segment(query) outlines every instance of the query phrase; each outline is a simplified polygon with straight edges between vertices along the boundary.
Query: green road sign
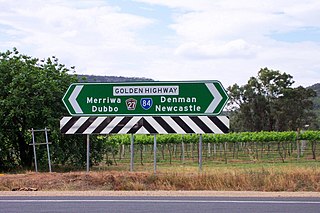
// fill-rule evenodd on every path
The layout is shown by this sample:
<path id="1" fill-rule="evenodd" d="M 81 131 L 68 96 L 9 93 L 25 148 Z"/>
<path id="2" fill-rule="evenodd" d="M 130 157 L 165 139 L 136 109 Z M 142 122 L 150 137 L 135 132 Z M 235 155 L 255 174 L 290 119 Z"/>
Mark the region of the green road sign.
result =
<path id="1" fill-rule="evenodd" d="M 63 102 L 71 115 L 78 116 L 135 115 L 219 115 L 223 109 L 228 100 L 228 96 L 225 90 L 219 81 L 186 81 L 182 82 L 149 82 L 103 83 L 79 83 L 71 84 L 63 98 Z"/>

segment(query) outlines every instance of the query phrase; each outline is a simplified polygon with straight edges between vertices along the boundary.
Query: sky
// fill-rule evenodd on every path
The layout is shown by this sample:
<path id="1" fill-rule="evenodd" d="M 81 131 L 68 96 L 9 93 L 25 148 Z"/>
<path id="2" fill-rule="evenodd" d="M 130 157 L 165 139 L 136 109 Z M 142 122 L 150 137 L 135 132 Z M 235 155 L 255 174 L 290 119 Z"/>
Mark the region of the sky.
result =
<path id="1" fill-rule="evenodd" d="M 69 67 L 75 66 L 77 74 L 152 78 L 158 81 L 220 80 L 225 88 L 234 84 L 245 85 L 251 76 L 256 76 L 259 70 L 266 67 L 273 70 L 277 70 L 291 74 L 295 82 L 294 86 L 309 86 L 320 82 L 320 0 L 196 0 L 33 0 L 0 0 L 0 51 L 12 50 L 14 46 L 23 54 L 41 59 L 53 56 L 58 57 L 59 61 Z"/>

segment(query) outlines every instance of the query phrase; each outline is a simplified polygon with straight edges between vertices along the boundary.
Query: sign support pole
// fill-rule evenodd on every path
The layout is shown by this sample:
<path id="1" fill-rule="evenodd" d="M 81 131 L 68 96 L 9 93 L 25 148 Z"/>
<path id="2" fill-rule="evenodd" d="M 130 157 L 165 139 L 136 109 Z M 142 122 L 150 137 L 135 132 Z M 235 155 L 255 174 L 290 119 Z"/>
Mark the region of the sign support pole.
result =
<path id="1" fill-rule="evenodd" d="M 86 165 L 87 163 L 86 167 L 87 165 L 86 172 L 89 173 L 90 162 L 89 158 L 90 160 L 90 142 L 89 135 L 87 135 L 87 141 L 86 139 L 87 145 L 87 160 Z"/>
<path id="2" fill-rule="evenodd" d="M 156 134 L 154 134 L 154 175 L 156 175 L 157 165 L 157 147 Z"/>
<path id="3" fill-rule="evenodd" d="M 135 135 L 131 134 L 131 144 L 130 148 L 131 152 L 130 163 L 130 172 L 133 172 L 134 160 L 134 136 Z"/>
<path id="4" fill-rule="evenodd" d="M 202 172 L 202 134 L 200 134 L 199 141 L 199 172 Z"/>
<path id="5" fill-rule="evenodd" d="M 181 157 L 183 165 L 185 162 L 185 145 L 183 139 L 184 139 L 184 135 L 182 135 L 182 140 L 181 144 L 182 154 L 181 153 L 182 156 Z"/>
<path id="6" fill-rule="evenodd" d="M 50 155 L 49 147 L 48 136 L 47 129 L 45 126 L 45 134 L 46 142 L 47 150 L 48 162 L 49 168 L 49 172 L 52 172 L 51 166 L 51 162 Z"/>
<path id="7" fill-rule="evenodd" d="M 32 135 L 32 139 L 33 145 L 32 143 L 34 155 L 35 167 L 35 171 L 38 172 L 37 164 L 36 149 L 35 144 L 36 146 L 35 142 L 34 129 L 33 128 L 31 129 Z"/>

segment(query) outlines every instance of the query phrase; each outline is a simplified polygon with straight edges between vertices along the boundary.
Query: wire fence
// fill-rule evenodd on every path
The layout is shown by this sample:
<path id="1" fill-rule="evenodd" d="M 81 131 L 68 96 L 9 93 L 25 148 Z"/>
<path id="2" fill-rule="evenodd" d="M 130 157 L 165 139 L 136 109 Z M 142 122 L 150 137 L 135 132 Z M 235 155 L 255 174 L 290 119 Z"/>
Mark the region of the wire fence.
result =
<path id="1" fill-rule="evenodd" d="M 204 142 L 201 148 L 202 152 L 202 160 L 204 164 L 225 163 L 225 164 L 236 163 L 277 163 L 316 161 L 320 156 L 320 148 L 315 141 L 299 140 L 301 141 L 264 142 L 245 142 L 205 143 Z M 185 143 L 181 142 L 180 144 L 175 143 L 159 144 L 157 146 L 156 158 L 158 163 L 169 165 L 173 164 L 192 165 L 199 163 L 199 143 Z M 130 145 L 119 145 L 119 147 L 115 147 L 113 151 L 105 153 L 105 161 L 101 164 L 114 165 L 129 163 L 130 161 Z M 153 145 L 134 143 L 134 163 L 142 166 L 150 164 L 154 162 L 154 151 Z"/>

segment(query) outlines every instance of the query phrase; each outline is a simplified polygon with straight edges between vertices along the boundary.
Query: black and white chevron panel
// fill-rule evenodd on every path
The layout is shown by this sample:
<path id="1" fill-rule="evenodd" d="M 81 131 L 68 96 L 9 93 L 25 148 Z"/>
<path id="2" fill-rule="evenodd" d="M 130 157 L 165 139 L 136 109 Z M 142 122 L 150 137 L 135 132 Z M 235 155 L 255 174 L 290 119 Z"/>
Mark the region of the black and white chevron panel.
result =
<path id="1" fill-rule="evenodd" d="M 206 133 L 223 134 L 229 132 L 229 118 L 226 116 L 111 116 L 109 117 L 63 117 L 60 121 L 60 129 L 62 134 L 185 134 L 192 133 L 201 134 Z"/>

